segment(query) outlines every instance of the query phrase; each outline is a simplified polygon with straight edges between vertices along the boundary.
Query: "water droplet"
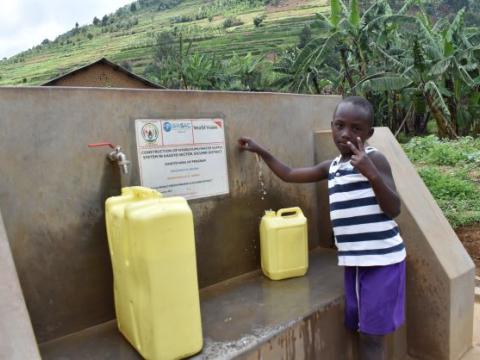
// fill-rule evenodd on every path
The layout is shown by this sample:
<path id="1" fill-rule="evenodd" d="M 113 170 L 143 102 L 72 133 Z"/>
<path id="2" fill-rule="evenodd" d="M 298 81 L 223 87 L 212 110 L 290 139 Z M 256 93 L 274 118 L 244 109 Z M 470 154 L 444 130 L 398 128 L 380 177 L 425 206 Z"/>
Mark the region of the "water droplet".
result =
<path id="1" fill-rule="evenodd" d="M 264 200 L 266 195 L 267 195 L 267 192 L 265 188 L 265 184 L 263 178 L 263 163 L 259 155 L 255 153 L 258 172 L 259 192 L 261 200 Z"/>

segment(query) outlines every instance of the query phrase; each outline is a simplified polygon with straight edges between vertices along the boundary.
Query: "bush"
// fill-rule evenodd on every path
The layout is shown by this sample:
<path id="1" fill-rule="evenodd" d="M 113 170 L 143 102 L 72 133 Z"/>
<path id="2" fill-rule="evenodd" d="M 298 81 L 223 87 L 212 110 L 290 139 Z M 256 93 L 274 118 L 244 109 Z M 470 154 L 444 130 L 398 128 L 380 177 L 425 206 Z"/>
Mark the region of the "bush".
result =
<path id="1" fill-rule="evenodd" d="M 260 27 L 261 25 L 261 24 L 265 18 L 265 16 L 261 15 L 263 16 L 256 17 L 253 19 L 253 23 L 255 26 L 256 27 Z"/>
<path id="2" fill-rule="evenodd" d="M 465 137 L 455 141 L 440 140 L 435 136 L 412 138 L 408 143 L 403 145 L 404 150 L 412 161 L 416 164 L 419 173 L 435 199 L 452 226 L 455 227 L 480 222 L 480 175 L 478 171 L 480 163 L 480 139 L 475 139 L 471 137 Z"/>
<path id="3" fill-rule="evenodd" d="M 467 174 L 463 173 L 462 176 L 453 172 L 443 172 L 438 169 L 431 167 L 425 167 L 418 170 L 420 175 L 428 187 L 433 196 L 437 199 L 451 201 L 477 199 L 480 201 L 480 190 L 476 188 L 474 183 L 464 178 Z"/>
<path id="4" fill-rule="evenodd" d="M 223 24 L 223 28 L 227 28 L 241 25 L 244 23 L 239 19 L 235 17 L 228 17 L 228 18 L 224 20 Z"/>
<path id="5" fill-rule="evenodd" d="M 464 164 L 480 164 L 480 139 L 475 139 L 471 137 L 463 137 L 456 141 L 441 140 L 433 135 L 425 137 L 418 137 L 411 139 L 411 141 L 404 145 L 404 149 L 411 160 L 421 163 L 426 163 L 434 165 L 439 165 L 456 166 Z"/>
<path id="6" fill-rule="evenodd" d="M 470 224 L 476 222 L 480 222 L 480 188 L 467 178 L 467 174 L 464 172 L 455 173 L 454 171 L 448 173 L 431 167 L 427 167 L 418 170 L 420 175 L 450 223 L 453 227 L 457 227 Z"/>
<path id="7" fill-rule="evenodd" d="M 298 47 L 301 49 L 305 47 L 310 41 L 312 37 L 312 33 L 310 27 L 307 25 L 305 25 L 302 30 L 299 36 L 299 42 Z"/>
<path id="8" fill-rule="evenodd" d="M 193 18 L 190 16 L 184 15 L 180 15 L 182 16 L 177 16 L 170 19 L 172 23 L 182 23 L 189 22 L 193 21 Z"/>

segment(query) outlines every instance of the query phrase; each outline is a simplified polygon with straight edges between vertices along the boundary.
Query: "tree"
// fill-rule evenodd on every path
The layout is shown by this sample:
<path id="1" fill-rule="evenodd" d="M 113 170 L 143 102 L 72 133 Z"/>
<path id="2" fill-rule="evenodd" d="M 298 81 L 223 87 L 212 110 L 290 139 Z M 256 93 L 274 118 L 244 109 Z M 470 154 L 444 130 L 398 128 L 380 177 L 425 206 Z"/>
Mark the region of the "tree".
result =
<path id="1" fill-rule="evenodd" d="M 330 18 L 320 15 L 312 27 L 322 30 L 321 34 L 309 42 L 296 58 L 294 66 L 295 72 L 292 88 L 297 89 L 308 88 L 318 91 L 319 86 L 308 86 L 308 81 L 318 85 L 324 80 L 330 81 L 334 90 L 344 94 L 362 94 L 371 100 L 377 110 L 376 121 L 397 130 L 413 119 L 426 118 L 418 115 L 418 111 L 427 111 L 436 121 L 440 136 L 455 137 L 461 128 L 467 131 L 475 126 L 470 101 L 478 91 L 480 85 L 478 40 L 480 36 L 478 29 L 470 33 L 464 27 L 462 9 L 450 23 L 445 17 L 432 26 L 417 0 L 407 0 L 397 12 L 393 11 L 386 0 L 378 0 L 361 14 L 357 1 L 352 0 L 348 7 L 340 0 L 332 0 Z M 414 6 L 419 9 L 415 15 L 411 15 L 406 11 Z"/>
<path id="2" fill-rule="evenodd" d="M 138 9 L 137 8 L 135 3 L 132 3 L 130 7 L 130 11 L 133 12 L 134 12 Z"/>
<path id="3" fill-rule="evenodd" d="M 102 26 L 106 26 L 108 23 L 109 17 L 106 15 L 105 14 L 102 18 L 101 24 Z"/>
<path id="4" fill-rule="evenodd" d="M 446 19 L 440 19 L 432 26 L 427 17 L 423 15 L 413 18 L 400 17 L 384 19 L 386 24 L 392 25 L 396 23 L 401 26 L 402 42 L 406 51 L 400 54 L 396 54 L 378 44 L 372 42 L 371 46 L 386 61 L 391 74 L 379 73 L 362 80 L 359 84 L 363 89 L 368 88 L 373 91 L 395 91 L 412 101 L 420 99 L 424 102 L 431 115 L 435 119 L 440 136 L 454 138 L 459 134 L 464 134 L 476 127 L 476 121 L 472 114 L 478 108 L 471 103 L 471 99 L 476 99 L 478 105 L 478 89 L 480 82 L 478 67 L 480 44 L 474 45 L 471 40 L 480 35 L 478 30 L 473 34 L 467 35 L 464 26 L 464 11 L 462 8 L 451 22 Z M 412 26 L 405 26 L 407 22 Z"/>
<path id="5" fill-rule="evenodd" d="M 100 24 L 100 20 L 95 16 L 93 20 L 93 24 L 94 26 L 98 26 Z"/>

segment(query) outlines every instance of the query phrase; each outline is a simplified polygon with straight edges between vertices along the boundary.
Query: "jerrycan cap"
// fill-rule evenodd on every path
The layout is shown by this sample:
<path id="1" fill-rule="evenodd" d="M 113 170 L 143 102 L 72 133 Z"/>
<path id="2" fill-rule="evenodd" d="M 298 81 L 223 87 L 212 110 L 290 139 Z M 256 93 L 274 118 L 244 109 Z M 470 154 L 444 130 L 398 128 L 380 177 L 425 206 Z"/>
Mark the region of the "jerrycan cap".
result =
<path id="1" fill-rule="evenodd" d="M 265 216 L 268 217 L 272 217 L 276 216 L 276 212 L 270 209 L 271 210 L 265 210 Z"/>

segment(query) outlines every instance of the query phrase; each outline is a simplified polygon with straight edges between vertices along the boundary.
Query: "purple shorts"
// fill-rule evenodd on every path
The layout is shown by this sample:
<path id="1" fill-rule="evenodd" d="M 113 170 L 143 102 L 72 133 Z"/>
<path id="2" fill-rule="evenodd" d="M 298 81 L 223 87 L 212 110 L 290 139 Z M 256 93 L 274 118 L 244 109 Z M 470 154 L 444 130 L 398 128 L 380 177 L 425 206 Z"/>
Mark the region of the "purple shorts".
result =
<path id="1" fill-rule="evenodd" d="M 372 335 L 385 335 L 394 331 L 404 323 L 405 319 L 405 260 L 399 263 L 385 266 L 354 267 L 348 266 L 345 267 L 345 323 L 347 328 L 367 334 Z"/>

